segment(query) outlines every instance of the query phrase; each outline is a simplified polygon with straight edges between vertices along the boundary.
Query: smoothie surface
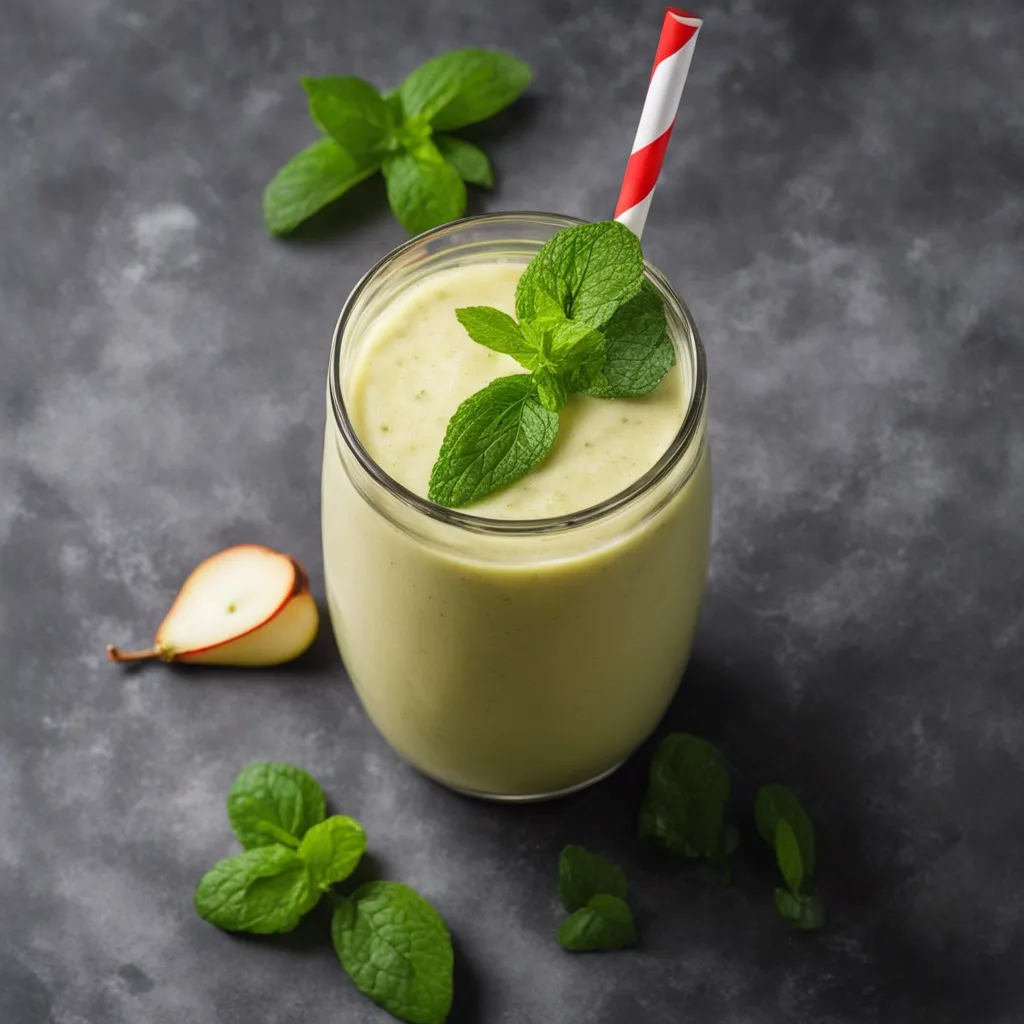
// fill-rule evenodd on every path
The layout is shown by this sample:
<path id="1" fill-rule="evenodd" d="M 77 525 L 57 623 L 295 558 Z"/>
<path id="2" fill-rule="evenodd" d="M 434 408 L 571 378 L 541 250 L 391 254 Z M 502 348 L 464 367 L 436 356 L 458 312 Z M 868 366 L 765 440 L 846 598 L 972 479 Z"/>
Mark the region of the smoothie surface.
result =
<path id="1" fill-rule="evenodd" d="M 443 269 L 406 289 L 369 325 L 356 354 L 345 396 L 354 428 L 370 455 L 387 474 L 412 491 L 426 497 L 429 478 L 449 420 L 461 402 L 499 376 L 527 372 L 513 359 L 475 343 L 455 317 L 456 307 L 488 304 L 513 315 L 515 287 L 525 263 L 493 262 Z M 576 394 L 561 411 L 558 438 L 552 451 L 542 464 L 517 482 L 463 509 L 471 514 L 495 519 L 533 519 L 564 515 L 592 506 L 621 492 L 649 470 L 667 450 L 685 415 L 690 397 L 678 362 L 655 389 L 643 398 L 607 400 Z"/>

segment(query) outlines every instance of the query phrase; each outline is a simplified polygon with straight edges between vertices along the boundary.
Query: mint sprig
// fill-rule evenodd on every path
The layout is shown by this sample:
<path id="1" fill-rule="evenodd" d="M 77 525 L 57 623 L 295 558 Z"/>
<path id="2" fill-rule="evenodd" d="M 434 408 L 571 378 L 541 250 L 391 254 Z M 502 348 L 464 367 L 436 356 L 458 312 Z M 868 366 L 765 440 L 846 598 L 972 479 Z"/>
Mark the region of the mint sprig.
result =
<path id="1" fill-rule="evenodd" d="M 334 894 L 333 887 L 351 877 L 366 850 L 366 835 L 358 821 L 343 815 L 327 816 L 323 790 L 309 774 L 291 764 L 258 761 L 246 767 L 235 780 L 228 795 L 228 816 L 245 852 L 218 862 L 200 880 L 194 898 L 195 909 L 204 920 L 227 931 L 267 934 L 290 932 L 329 892 L 336 901 L 331 936 L 342 965 L 358 989 L 398 1018 L 413 1024 L 443 1024 L 452 1004 L 453 955 L 451 938 L 440 916 L 429 903 L 408 887 L 394 882 L 369 882 L 347 896 Z"/>
<path id="2" fill-rule="evenodd" d="M 529 374 L 498 379 L 462 403 L 452 418 L 431 476 L 428 497 L 439 504 L 461 508 L 515 482 L 542 462 L 553 446 L 558 428 L 558 413 L 573 393 L 582 392 L 598 398 L 637 397 L 654 389 L 675 362 L 661 297 L 646 278 L 639 240 L 629 229 L 613 221 L 573 226 L 557 233 L 544 244 L 524 270 L 517 285 L 514 318 L 491 306 L 457 308 L 456 316 L 474 342 L 515 359 Z"/>
<path id="3" fill-rule="evenodd" d="M 389 204 L 407 231 L 415 234 L 464 215 L 466 204 L 465 182 L 486 188 L 493 187 L 493 173 L 487 155 L 473 144 L 448 132 L 489 118 L 514 101 L 526 89 L 532 75 L 528 64 L 497 50 L 464 49 L 437 56 L 411 73 L 395 91 L 383 95 L 370 83 L 352 76 L 302 78 L 311 118 L 326 136 L 291 159 L 266 186 L 263 199 L 264 222 L 271 235 L 284 235 L 364 179 L 382 170 L 386 177 Z"/>
<path id="4" fill-rule="evenodd" d="M 825 920 L 824 908 L 809 882 L 815 867 L 816 855 L 813 825 L 795 794 L 780 784 L 770 784 L 759 789 L 755 803 L 755 817 L 759 834 L 775 851 L 777 863 L 787 887 L 775 889 L 774 902 L 779 915 L 796 930 L 813 930 L 821 927 Z"/>

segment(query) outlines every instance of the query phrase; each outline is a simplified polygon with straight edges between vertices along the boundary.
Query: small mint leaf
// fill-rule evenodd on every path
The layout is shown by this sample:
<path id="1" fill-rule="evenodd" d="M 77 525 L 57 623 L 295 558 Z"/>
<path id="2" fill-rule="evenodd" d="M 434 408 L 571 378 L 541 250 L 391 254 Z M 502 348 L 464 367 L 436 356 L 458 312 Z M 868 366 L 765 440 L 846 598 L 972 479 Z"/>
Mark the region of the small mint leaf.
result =
<path id="1" fill-rule="evenodd" d="M 558 428 L 558 416 L 543 407 L 537 397 L 535 382 L 529 373 L 497 378 L 461 404 L 449 423 L 439 455 L 431 474 L 428 492 L 430 500 L 449 507 L 461 507 L 476 501 L 522 477 L 546 457 L 554 444 Z"/>
<path id="2" fill-rule="evenodd" d="M 433 138 L 443 158 L 453 166 L 465 182 L 489 189 L 493 187 L 493 172 L 487 155 L 477 146 L 456 136 L 438 134 Z"/>
<path id="3" fill-rule="evenodd" d="M 344 77 L 302 78 L 302 84 L 308 96 L 310 114 L 315 123 L 349 153 L 358 159 L 380 154 L 393 128 L 393 119 L 385 101 L 371 84 L 353 76 Z"/>
<path id="4" fill-rule="evenodd" d="M 559 860 L 558 889 L 559 898 L 566 910 L 571 913 L 586 906 L 593 896 L 603 894 L 616 896 L 624 900 L 627 894 L 627 885 L 624 871 L 609 860 L 578 845 L 569 845 L 562 849 Z"/>
<path id="5" fill-rule="evenodd" d="M 488 306 L 459 307 L 455 311 L 456 317 L 474 341 L 494 351 L 509 355 L 521 362 L 536 356 L 536 349 L 513 318 L 499 310 Z M 534 368 L 527 363 L 522 363 L 529 368 Z"/>
<path id="6" fill-rule="evenodd" d="M 551 412 L 558 413 L 568 400 L 569 394 L 567 385 L 563 377 L 556 372 L 546 367 L 541 367 L 534 372 L 538 398 L 542 406 Z"/>
<path id="7" fill-rule="evenodd" d="M 296 766 L 280 762 L 253 762 L 243 769 L 233 783 L 227 797 L 227 811 L 230 824 L 243 847 L 250 849 L 281 843 L 295 847 L 310 828 L 324 820 L 326 813 L 325 795 L 319 784 L 307 773 Z"/>
<path id="8" fill-rule="evenodd" d="M 465 212 L 466 200 L 465 186 L 457 171 L 443 159 L 435 146 L 430 142 L 419 145 L 415 150 L 401 150 L 386 157 L 383 166 L 389 203 L 395 215 L 410 234 L 416 235 L 449 221 L 457 219 Z"/>
<path id="9" fill-rule="evenodd" d="M 775 839 L 775 848 L 778 865 L 785 881 L 791 893 L 797 897 L 801 894 L 804 878 L 804 869 L 799 845 L 793 829 L 785 819 L 781 818 L 777 821 Z"/>
<path id="10" fill-rule="evenodd" d="M 762 786 L 757 794 L 755 804 L 755 818 L 759 833 L 769 846 L 776 848 L 777 824 L 780 819 L 787 822 L 794 834 L 798 844 L 804 875 L 809 878 L 813 876 L 816 861 L 814 831 L 812 823 L 795 794 L 787 787 L 777 784 Z"/>
<path id="11" fill-rule="evenodd" d="M 335 950 L 346 972 L 361 992 L 394 1016 L 411 1024 L 443 1024 L 450 1011 L 453 993 L 453 952 L 450 934 L 437 911 L 424 899 L 407 886 L 392 882 L 372 882 L 363 886 L 336 907 L 332 922 L 332 939 Z"/>
<path id="12" fill-rule="evenodd" d="M 644 265 L 639 240 L 633 232 L 614 220 L 579 225 L 559 231 L 542 246 L 527 266 L 519 280 L 516 293 L 516 314 L 520 321 L 535 318 L 543 307 L 548 310 L 553 303 L 564 316 L 600 330 L 617 308 L 639 292 L 644 279 Z"/>
<path id="13" fill-rule="evenodd" d="M 324 138 L 301 151 L 279 170 L 266 187 L 263 197 L 263 214 L 267 231 L 273 235 L 286 235 L 304 221 L 379 169 L 380 159 L 358 160 L 331 139 Z"/>
<path id="14" fill-rule="evenodd" d="M 406 117 L 419 117 L 430 123 L 435 130 L 448 131 L 489 118 L 510 104 L 525 90 L 532 77 L 529 65 L 506 53 L 494 50 L 464 49 L 450 52 L 434 58 L 415 70 L 404 80 L 399 89 Z"/>
<path id="15" fill-rule="evenodd" d="M 557 936 L 559 944 L 569 951 L 607 951 L 619 949 L 634 944 L 637 939 L 633 914 L 623 899 L 615 895 L 599 894 L 592 897 L 584 907 L 574 912 L 562 923 Z"/>
<path id="16" fill-rule="evenodd" d="M 196 910 L 203 919 L 224 930 L 264 934 L 290 932 L 298 923 L 302 916 L 313 908 L 320 898 L 320 890 L 313 884 L 306 867 L 295 851 L 279 844 L 251 850 L 237 856 L 220 861 L 203 876 L 197 888 L 194 900 Z"/>
<path id="17" fill-rule="evenodd" d="M 825 914 L 823 906 L 816 896 L 810 895 L 797 896 L 781 888 L 776 888 L 774 894 L 775 907 L 780 916 L 796 930 L 814 930 L 822 927 L 825 922 Z"/>
<path id="18" fill-rule="evenodd" d="M 324 890 L 348 877 L 356 868 L 366 849 L 366 835 L 360 824 L 353 819 L 342 815 L 335 815 L 310 828 L 299 845 L 297 854 L 307 866 L 314 883 Z"/>

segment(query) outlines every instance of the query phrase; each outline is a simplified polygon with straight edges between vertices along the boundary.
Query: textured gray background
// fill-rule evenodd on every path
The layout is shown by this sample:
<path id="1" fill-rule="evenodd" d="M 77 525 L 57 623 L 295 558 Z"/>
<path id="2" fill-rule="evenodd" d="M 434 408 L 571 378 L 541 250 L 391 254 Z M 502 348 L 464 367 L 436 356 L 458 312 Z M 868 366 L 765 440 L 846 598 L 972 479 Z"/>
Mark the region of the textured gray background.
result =
<path id="1" fill-rule="evenodd" d="M 271 172 L 313 136 L 297 81 L 300 73 L 358 73 L 388 87 L 425 58 L 454 45 L 501 44 L 530 60 L 538 73 L 528 100 L 476 132 L 500 169 L 496 192 L 472 197 L 473 210 L 543 208 L 596 219 L 610 215 L 645 86 L 661 13 L 656 3 L 465 0 L 388 4 L 294 0 L 4 0 L 0 20 L 0 225 L 0 652 L 0 1023 L 25 1024 L 385 1021 L 343 977 L 317 920 L 284 943 L 229 938 L 200 922 L 190 906 L 194 881 L 232 846 L 221 800 L 235 772 L 252 757 L 292 759 L 321 778 L 335 806 L 363 820 L 383 871 L 428 894 L 452 926 L 458 949 L 456 1023 L 1024 1021 L 1024 698 L 1021 693 L 1024 454 L 1022 360 L 1024 18 L 1018 0 L 983 0 L 938 14 L 934 2 L 711 1 L 644 247 L 689 299 L 709 348 L 718 509 L 710 591 L 693 664 L 668 721 L 718 742 L 738 771 L 735 815 L 746 827 L 734 884 L 722 890 L 642 850 L 632 834 L 648 751 L 600 787 L 555 804 L 515 809 L 469 803 L 428 783 L 397 761 L 363 718 L 326 631 L 302 663 L 272 671 L 118 671 L 104 662 L 103 644 L 147 640 L 187 570 L 228 542 L 258 540 L 299 554 L 321 594 L 318 482 L 328 337 L 343 298 L 362 270 L 403 238 L 371 182 L 298 241 L 278 243 L 263 236 L 258 199 Z M 556 852 L 571 840 L 605 850 L 628 868 L 643 937 L 636 951 L 574 958 L 554 945 Z M 748 823 L 754 785 L 777 778 L 797 787 L 820 827 L 820 880 L 832 923 L 818 935 L 792 936 L 771 909 L 773 868 Z"/>

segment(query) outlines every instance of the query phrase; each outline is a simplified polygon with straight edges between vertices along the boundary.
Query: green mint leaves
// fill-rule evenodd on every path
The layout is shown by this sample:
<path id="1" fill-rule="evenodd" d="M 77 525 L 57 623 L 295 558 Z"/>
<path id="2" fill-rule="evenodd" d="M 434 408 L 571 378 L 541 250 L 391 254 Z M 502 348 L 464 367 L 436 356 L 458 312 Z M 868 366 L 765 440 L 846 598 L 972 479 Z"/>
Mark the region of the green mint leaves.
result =
<path id="1" fill-rule="evenodd" d="M 284 235 L 373 173 L 383 170 L 390 206 L 404 227 L 413 235 L 463 215 L 466 204 L 465 182 L 490 189 L 494 178 L 488 158 L 477 146 L 447 132 L 484 120 L 512 103 L 528 86 L 532 74 L 527 64 L 501 51 L 465 49 L 438 56 L 411 73 L 396 91 L 383 96 L 372 84 L 352 76 L 301 79 L 309 101 L 310 117 L 326 136 L 291 159 L 268 184 L 263 197 L 264 220 L 271 235 Z"/>
<path id="2" fill-rule="evenodd" d="M 453 950 L 450 936 L 441 918 L 430 904 L 408 887 L 394 882 L 371 882 L 358 889 L 335 908 L 332 924 L 332 941 L 343 967 L 360 991 L 392 1014 L 413 1024 L 442 1024 L 449 1012 L 452 1001 Z"/>
<path id="3" fill-rule="evenodd" d="M 559 862 L 558 892 L 560 900 L 569 914 L 558 930 L 557 940 L 566 950 L 577 951 L 616 950 L 635 943 L 637 939 L 633 915 L 626 901 L 627 889 L 625 876 L 621 869 L 603 857 L 575 844 L 563 848 Z"/>
<path id="4" fill-rule="evenodd" d="M 728 857 L 735 850 L 738 838 L 736 831 L 724 823 L 724 811 L 730 792 L 729 774 L 718 752 L 711 744 L 690 733 L 671 733 L 663 739 L 651 761 L 647 792 L 640 812 L 639 833 L 669 852 L 687 859 L 707 859 L 727 878 Z"/>
<path id="5" fill-rule="evenodd" d="M 228 931 L 268 934 L 289 932 L 318 904 L 323 895 L 352 875 L 362 859 L 368 841 L 360 823 L 344 815 L 327 816 L 323 790 L 309 774 L 290 764 L 258 761 L 246 767 L 235 780 L 228 795 L 228 817 L 246 852 L 219 862 L 200 879 L 194 901 L 197 912 L 206 921 Z M 400 1019 L 415 1024 L 443 1024 L 451 1006 L 453 991 L 453 956 L 451 938 L 439 914 L 409 887 L 391 882 L 371 882 L 336 900 L 331 936 L 342 965 L 360 991 Z"/>
<path id="6" fill-rule="evenodd" d="M 758 792 L 755 805 L 755 814 L 758 831 L 764 840 L 774 849 L 777 862 L 787 888 L 775 890 L 775 906 L 781 917 L 797 930 L 812 930 L 822 927 L 825 918 L 823 905 L 808 885 L 815 866 L 815 846 L 813 826 L 797 797 L 787 788 L 778 784 L 763 786 Z"/>
<path id="7" fill-rule="evenodd" d="M 462 307 L 455 314 L 474 342 L 515 359 L 530 374 L 500 378 L 462 403 L 453 416 L 431 475 L 428 497 L 438 504 L 461 508 L 509 485 L 536 467 L 552 449 L 558 429 L 557 414 L 575 391 L 601 398 L 636 397 L 650 392 L 673 366 L 675 356 L 660 295 L 645 277 L 640 241 L 629 229 L 613 221 L 574 226 L 558 232 L 543 245 L 525 269 L 516 287 L 516 319 L 492 307 Z"/>

